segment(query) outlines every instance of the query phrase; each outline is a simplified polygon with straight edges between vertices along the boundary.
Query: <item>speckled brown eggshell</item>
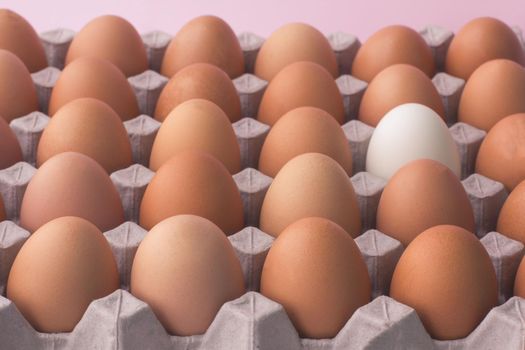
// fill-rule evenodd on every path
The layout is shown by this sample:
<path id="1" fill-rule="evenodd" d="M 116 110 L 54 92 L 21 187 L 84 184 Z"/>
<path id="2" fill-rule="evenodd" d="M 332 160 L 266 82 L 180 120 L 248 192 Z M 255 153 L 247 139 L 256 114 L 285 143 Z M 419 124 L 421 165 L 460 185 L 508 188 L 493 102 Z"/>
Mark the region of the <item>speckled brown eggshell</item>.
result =
<path id="1" fill-rule="evenodd" d="M 108 174 L 98 163 L 89 157 L 75 152 L 65 152 L 56 155 L 45 162 L 37 171 L 27 186 L 22 202 L 20 212 L 20 225 L 31 232 L 35 231 L 44 224 L 56 218 L 64 216 L 78 216 L 90 221 L 102 231 L 113 229 L 124 221 L 124 216 L 120 197 Z"/>
<path id="2" fill-rule="evenodd" d="M 522 260 L 518 268 L 515 280 L 514 287 L 514 295 L 523 298 L 525 298 L 525 258 L 522 258 Z"/>
<path id="3" fill-rule="evenodd" d="M 495 124 L 485 137 L 480 147 L 476 160 L 476 172 L 490 178 L 503 183 L 509 192 L 513 190 L 521 181 L 525 179 L 525 113 L 519 113 L 504 118 Z"/>
<path id="4" fill-rule="evenodd" d="M 65 62 L 67 65 L 77 58 L 87 56 L 93 56 L 109 60 L 116 66 L 127 76 L 132 76 L 143 72 L 148 69 L 148 63 L 145 47 L 139 34 L 130 22 L 121 17 L 112 15 L 106 15 L 97 17 L 84 26 L 75 36 L 68 50 Z"/>
<path id="5" fill-rule="evenodd" d="M 0 49 L 0 115 L 8 122 L 15 118 L 23 116 L 38 110 L 38 101 L 35 87 L 30 74 L 23 62 L 14 54 L 9 51 Z"/>
<path id="6" fill-rule="evenodd" d="M 396 267 L 392 279 L 389 295 L 396 300 L 415 309 L 425 328 L 434 339 L 443 340 L 461 339 L 468 336 L 479 324 L 493 307 L 498 305 L 498 285 L 495 271 L 488 253 L 473 233 L 459 227 L 450 225 L 439 225 L 420 233 L 405 250 Z"/>
<path id="7" fill-rule="evenodd" d="M 363 122 L 371 126 L 376 126 L 385 114 L 395 107 L 407 103 L 419 103 L 431 108 L 444 119 L 445 115 L 443 103 L 439 94 L 429 77 L 416 67 L 406 64 L 396 64 L 386 68 L 377 74 L 372 80 L 365 91 L 359 107 L 358 119 Z"/>
<path id="8" fill-rule="evenodd" d="M 340 126 L 334 118 L 325 111 L 315 107 L 299 107 L 288 112 L 279 119 L 271 129 L 264 142 L 260 155 L 258 169 L 270 177 L 275 177 L 281 168 L 290 160 L 299 154 L 314 152 L 325 154 L 337 161 L 350 177 L 352 173 L 352 155 L 350 146 Z"/>
<path id="9" fill-rule="evenodd" d="M 43 69 L 48 65 L 47 60 L 43 46 L 37 34 L 31 24 L 17 13 L 7 9 L 0 9 L 0 49 L 8 50 L 20 58 L 30 72 L 33 73 Z"/>
<path id="10" fill-rule="evenodd" d="M 132 162 L 131 146 L 127 133 L 119 116 L 104 102 L 91 98 L 81 98 L 72 101 L 60 108 L 51 119 L 44 131 L 39 142 L 37 153 L 37 166 L 42 165 L 46 160 L 59 153 L 70 151 L 78 152 L 87 155 L 99 163 L 109 173 L 128 167 Z"/>
<path id="11" fill-rule="evenodd" d="M 475 227 L 473 211 L 467 195 L 458 177 L 447 167 L 436 161 L 428 159 L 419 159 L 411 162 L 401 168 L 391 177 L 382 193 L 377 210 L 377 229 L 382 232 L 400 241 L 406 247 L 418 234 L 431 227 L 443 224 L 456 225 L 474 233 Z"/>
<path id="12" fill-rule="evenodd" d="M 511 28 L 501 21 L 497 19 L 489 17 L 475 18 L 462 27 L 454 37 L 448 49 L 446 58 L 445 67 L 446 72 L 454 76 L 467 80 L 470 76 L 481 64 L 494 59 L 502 58 L 511 60 L 521 65 L 525 65 L 525 59 L 523 49 L 516 35 Z"/>
<path id="13" fill-rule="evenodd" d="M 60 217 L 49 222 L 32 234 L 22 247 L 15 259 L 10 272 L 7 285 L 7 296 L 30 324 L 38 331 L 48 333 L 71 332 L 75 327 L 92 301 L 106 296 L 119 288 L 119 278 L 116 263 L 109 244 L 98 228 L 86 220 L 76 217 Z"/>
<path id="14" fill-rule="evenodd" d="M 234 85 L 228 75 L 215 66 L 205 63 L 197 63 L 188 66 L 182 69 L 170 79 L 160 94 L 155 111 L 155 120 L 163 121 L 170 112 L 177 106 L 183 102 L 191 99 L 200 98 L 208 100 L 218 105 L 226 114 L 232 123 L 241 119 L 241 111 L 240 100 Z"/>
<path id="15" fill-rule="evenodd" d="M 290 64 L 280 71 L 269 84 L 263 96 L 259 107 L 257 119 L 263 123 L 268 125 L 272 125 L 283 115 L 287 112 L 298 107 L 307 106 L 317 107 L 324 110 L 334 117 L 341 125 L 344 121 L 344 110 L 342 96 L 333 78 L 328 71 L 316 63 L 304 61 Z"/>
<path id="16" fill-rule="evenodd" d="M 192 20 L 183 26 L 172 39 L 168 47 L 164 56 L 161 68 L 161 74 L 171 77 L 183 68 L 194 63 L 210 63 L 222 69 L 231 78 L 237 77 L 244 73 L 244 57 L 238 40 L 235 34 L 229 25 L 223 20 L 215 16 L 200 16 Z"/>
<path id="17" fill-rule="evenodd" d="M 302 218 L 314 216 L 327 218 L 339 225 L 353 237 L 360 235 L 361 226 L 360 213 L 356 196 L 349 177 L 342 167 L 333 159 L 323 154 L 317 153 L 306 153 L 295 157 L 286 163 L 279 172 L 268 189 L 262 205 L 260 217 L 260 229 L 276 238 L 290 224 Z"/>
<path id="18" fill-rule="evenodd" d="M 458 111 L 458 120 L 483 130 L 488 131 L 500 120 L 505 117 L 516 113 L 525 112 L 525 69 L 520 65 L 512 61 L 504 59 L 498 59 L 484 63 L 472 73 L 464 88 L 460 101 Z"/>
<path id="19" fill-rule="evenodd" d="M 212 322 L 222 305 L 226 302 L 240 297 L 245 291 L 243 273 L 238 259 L 225 234 L 212 222 L 202 217 L 191 215 L 179 215 L 165 219 L 152 228 L 141 243 L 134 258 L 131 274 L 131 293 L 148 304 L 169 333 L 180 336 L 203 334 Z"/>
<path id="20" fill-rule="evenodd" d="M 52 116 L 65 104 L 75 99 L 83 97 L 92 97 L 103 101 L 109 105 L 114 111 L 118 113 L 122 120 L 126 120 L 134 118 L 139 115 L 139 109 L 137 99 L 130 85 L 125 76 L 117 67 L 107 60 L 91 56 L 85 56 L 77 59 L 66 66 L 62 72 L 52 91 L 49 103 L 49 114 Z"/>
<path id="21" fill-rule="evenodd" d="M 187 150 L 194 149 L 209 153 L 222 162 L 232 175 L 241 170 L 240 149 L 232 126 L 226 114 L 215 103 L 202 99 L 193 99 L 184 102 L 171 111 L 162 124 L 153 143 L 150 161 L 150 168 L 155 171 L 164 163 L 177 153 Z"/>
<path id="22" fill-rule="evenodd" d="M 414 30 L 405 26 L 397 25 L 393 25 L 384 28 L 374 33 L 359 49 L 353 62 L 352 69 L 352 75 L 361 80 L 369 82 L 381 71 L 390 65 L 402 63 L 413 65 L 425 73 L 428 77 L 432 77 L 435 72 L 435 65 L 432 53 L 429 47 L 421 35 Z"/>
<path id="23" fill-rule="evenodd" d="M 498 219 L 496 231 L 510 238 L 525 244 L 525 215 L 522 213 L 525 213 L 525 180 L 519 183 L 508 196 L 500 211 Z"/>
<path id="24" fill-rule="evenodd" d="M 281 27 L 275 31 L 267 38 L 258 52 L 255 64 L 255 74 L 265 80 L 270 81 L 278 72 L 289 64 L 301 61 L 309 61 L 317 63 L 324 67 L 335 79 L 338 75 L 338 68 L 335 54 L 325 36 L 315 28 L 305 23 L 290 23 Z"/>
<path id="25" fill-rule="evenodd" d="M 22 153 L 20 145 L 16 136 L 13 131 L 8 124 L 4 119 L 0 117 L 0 169 L 4 169 L 9 167 L 22 160 Z"/>
<path id="26" fill-rule="evenodd" d="M 178 153 L 160 167 L 146 189 L 142 201 L 140 209 L 140 225 L 148 230 L 161 221 L 171 216 L 183 214 L 189 214 L 201 216 L 210 220 L 218 226 L 228 235 L 235 233 L 242 229 L 244 224 L 242 200 L 238 189 L 231 175 L 221 162 L 209 154 L 200 151 L 193 150 Z"/>
<path id="27" fill-rule="evenodd" d="M 371 298 L 371 285 L 368 271 L 358 247 L 350 235 L 338 225 L 324 218 L 312 217 L 299 220 L 288 226 L 274 242 L 265 261 L 261 278 L 261 294 L 281 304 L 284 308 L 302 338 L 334 338 L 358 308 L 368 303 Z"/>

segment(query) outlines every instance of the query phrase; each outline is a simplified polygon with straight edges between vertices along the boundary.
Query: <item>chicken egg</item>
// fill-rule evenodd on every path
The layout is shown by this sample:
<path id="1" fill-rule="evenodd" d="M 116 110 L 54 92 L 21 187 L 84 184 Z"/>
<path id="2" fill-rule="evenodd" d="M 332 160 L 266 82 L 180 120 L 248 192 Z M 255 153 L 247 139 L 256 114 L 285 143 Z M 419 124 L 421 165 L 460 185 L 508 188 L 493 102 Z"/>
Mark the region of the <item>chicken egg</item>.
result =
<path id="1" fill-rule="evenodd" d="M 464 338 L 471 333 L 498 302 L 498 284 L 495 271 L 488 253 L 473 233 L 454 225 L 441 225 L 430 228 L 419 234 L 406 248 L 395 268 L 390 287 L 390 295 L 396 300 L 415 309 L 424 326 L 433 339 L 448 340 Z"/>
<path id="2" fill-rule="evenodd" d="M 525 258 L 522 258 L 521 262 L 518 268 L 515 280 L 514 287 L 514 295 L 525 299 Z"/>
<path id="3" fill-rule="evenodd" d="M 270 130 L 263 144 L 260 155 L 258 169 L 265 174 L 271 177 L 275 177 L 281 168 L 290 160 L 299 154 L 314 152 L 325 154 L 337 161 L 350 177 L 352 173 L 352 153 L 347 139 L 339 124 L 331 115 L 319 108 L 306 106 L 294 109 L 284 114 Z"/>
<path id="4" fill-rule="evenodd" d="M 7 285 L 7 298 L 11 299 L 24 317 L 37 331 L 46 333 L 71 332 L 75 327 L 92 301 L 107 296 L 119 288 L 119 277 L 115 260 L 108 242 L 96 226 L 82 218 L 67 216 L 54 219 L 41 227 L 29 237 L 16 256 L 9 274 Z"/>
<path id="5" fill-rule="evenodd" d="M 177 106 L 183 102 L 191 99 L 200 98 L 213 102 L 221 108 L 232 122 L 238 121 L 241 117 L 241 109 L 240 100 L 234 85 L 226 73 L 215 66 L 205 63 L 197 63 L 188 66 L 177 72 L 168 82 L 163 89 L 159 97 L 154 114 L 157 120 L 163 121 L 170 112 Z"/>
<path id="6" fill-rule="evenodd" d="M 523 214 L 525 211 L 525 180 L 523 180 L 515 187 L 507 198 L 502 207 L 499 214 L 496 231 L 510 238 L 525 244 L 525 217 Z"/>
<path id="7" fill-rule="evenodd" d="M 124 222 L 124 216 L 120 197 L 108 174 L 97 162 L 85 155 L 74 152 L 64 152 L 56 155 L 47 160 L 37 171 L 30 181 L 25 192 L 21 205 L 20 214 L 20 225 L 31 232 L 35 231 L 44 224 L 56 218 L 64 216 L 78 216 L 90 221 L 102 231 L 106 231 L 114 228 Z"/>
<path id="8" fill-rule="evenodd" d="M 171 77 L 183 68 L 194 63 L 207 63 L 212 64 L 220 68 L 231 78 L 237 77 L 244 73 L 244 57 L 238 40 L 235 34 L 229 25 L 223 20 L 215 16 L 200 16 L 192 20 L 183 26 L 173 38 L 166 50 L 161 67 L 161 74 Z"/>
<path id="9" fill-rule="evenodd" d="M 122 120 L 126 120 L 134 118 L 139 115 L 139 108 L 137 100 L 132 88 L 124 75 L 117 67 L 107 60 L 91 56 L 84 56 L 77 59 L 67 65 L 61 73 L 51 94 L 49 104 L 49 113 L 52 117 L 60 107 L 75 99 L 83 97 L 92 97 L 103 101 L 109 105 L 114 111 L 118 113 Z"/>
<path id="10" fill-rule="evenodd" d="M 272 125 L 283 115 L 287 112 L 298 107 L 307 106 L 317 107 L 324 110 L 334 117 L 341 125 L 344 121 L 344 110 L 342 96 L 333 78 L 328 71 L 316 63 L 304 61 L 290 64 L 280 71 L 269 84 L 263 96 L 259 107 L 257 119 L 263 123 L 268 125 Z"/>
<path id="11" fill-rule="evenodd" d="M 354 59 L 352 66 L 352 75 L 357 78 L 364 81 L 369 82 L 381 71 L 387 67 L 394 64 L 403 63 L 412 65 L 418 68 L 425 73 L 428 77 L 432 77 L 435 72 L 435 65 L 433 56 L 430 48 L 420 34 L 414 30 L 405 26 L 397 25 L 393 25 L 384 28 L 373 34 L 359 49 Z"/>
<path id="12" fill-rule="evenodd" d="M 260 216 L 260 227 L 262 231 L 276 237 L 290 224 L 302 218 L 314 216 L 327 218 L 339 225 L 353 237 L 358 236 L 361 232 L 361 225 L 360 212 L 356 196 L 349 177 L 343 168 L 334 160 L 326 155 L 318 153 L 305 153 L 295 157 L 286 163 L 280 170 L 267 191 L 262 206 Z"/>
<path id="13" fill-rule="evenodd" d="M 169 333 L 181 336 L 203 334 L 207 329 L 224 303 L 242 296 L 245 292 L 244 279 L 240 263 L 231 244 L 222 231 L 210 221 L 202 217 L 191 215 L 178 215 L 166 219 L 160 222 L 151 229 L 139 246 L 135 255 L 131 272 L 131 293 L 148 304 Z"/>
<path id="14" fill-rule="evenodd" d="M 302 61 L 309 61 L 317 63 L 322 66 L 335 78 L 338 76 L 338 68 L 335 54 L 332 49 L 326 37 L 314 27 L 304 23 L 290 23 L 281 27 L 274 32 L 267 38 L 258 52 L 255 64 L 255 74 L 261 78 L 270 81 L 278 72 L 291 63 Z"/>
<path id="15" fill-rule="evenodd" d="M 4 119 L 0 117 L 0 169 L 4 169 L 9 167 L 13 165 L 18 162 L 22 161 L 22 153 L 20 145 L 16 136 L 13 131 L 8 124 Z"/>
<path id="16" fill-rule="evenodd" d="M 87 56 L 93 56 L 105 59 L 111 62 L 123 72 L 127 76 L 132 76 L 143 72 L 148 69 L 148 62 L 145 47 L 139 34 L 130 22 L 121 17 L 112 15 L 106 15 L 97 17 L 84 26 L 75 36 L 68 50 L 65 61 L 66 65 L 70 63 L 77 58 Z"/>
<path id="17" fill-rule="evenodd" d="M 415 103 L 408 103 L 396 107 L 389 111 L 379 122 L 372 135 L 368 148 L 366 159 L 366 170 L 371 173 L 387 180 L 401 167 L 410 161 L 422 158 L 433 159 L 449 167 L 456 176 L 460 177 L 460 161 L 458 149 L 446 125 L 441 117 L 429 107 Z"/>
<path id="18" fill-rule="evenodd" d="M 338 225 L 327 219 L 316 217 L 308 217 L 297 221 L 286 227 L 272 245 L 266 258 L 261 277 L 261 294 L 281 304 L 284 308 L 301 337 L 312 338 L 334 338 L 358 308 L 368 303 L 371 298 L 371 284 L 367 268 L 360 251 L 351 236 Z"/>

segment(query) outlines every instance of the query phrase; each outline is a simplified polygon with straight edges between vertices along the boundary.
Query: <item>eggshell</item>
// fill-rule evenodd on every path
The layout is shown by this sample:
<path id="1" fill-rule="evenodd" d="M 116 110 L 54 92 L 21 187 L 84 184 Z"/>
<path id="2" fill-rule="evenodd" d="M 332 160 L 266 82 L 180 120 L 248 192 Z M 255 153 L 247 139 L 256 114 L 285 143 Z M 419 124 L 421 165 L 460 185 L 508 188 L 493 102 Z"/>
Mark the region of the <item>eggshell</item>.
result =
<path id="1" fill-rule="evenodd" d="M 121 224 L 124 220 L 123 210 L 119 195 L 107 173 L 98 163 L 89 157 L 75 152 L 65 152 L 56 155 L 48 160 L 39 168 L 27 186 L 22 202 L 20 212 L 20 225 L 28 230 L 33 232 L 46 223 L 56 218 L 69 215 L 85 218 L 94 224 L 102 231 L 110 230 Z"/>
<path id="2" fill-rule="evenodd" d="M 503 183 L 509 192 L 513 190 L 521 181 L 525 179 L 525 113 L 519 113 L 504 118 L 497 122 L 488 133 L 481 144 L 476 160 L 476 173 L 480 174 Z"/>
<path id="3" fill-rule="evenodd" d="M 486 62 L 474 71 L 465 85 L 460 101 L 458 109 L 458 120 L 484 130 L 489 131 L 498 121 L 507 116 L 516 113 L 525 112 L 525 70 L 522 66 L 512 61 L 504 59 L 499 59 Z"/>
<path id="4" fill-rule="evenodd" d="M 383 191 L 377 208 L 377 229 L 382 232 L 396 239 L 406 246 L 421 232 L 436 225 L 448 224 L 462 227 L 474 233 L 475 227 L 473 211 L 470 202 L 463 186 L 458 178 L 450 169 L 438 162 L 427 159 L 421 159 L 410 162 L 399 169 L 390 179 Z"/>
<path id="5" fill-rule="evenodd" d="M 368 303 L 371 298 L 371 285 L 368 271 L 360 251 L 351 236 L 338 225 L 327 219 L 315 217 L 309 217 L 297 221 L 287 227 L 273 243 L 264 264 L 261 279 L 261 293 L 267 297 L 282 304 L 300 336 L 306 338 L 333 338 L 358 308 Z"/>
<path id="6" fill-rule="evenodd" d="M 94 300 L 109 295 L 119 287 L 119 280 L 117 266 L 110 247 L 100 230 L 88 221 L 77 217 L 66 216 L 52 220 L 33 233 L 22 247 L 15 259 L 10 272 L 7 285 L 7 297 L 13 302 L 24 317 L 37 331 L 51 333 L 72 331 L 83 315 L 89 304 Z"/>
<path id="7" fill-rule="evenodd" d="M 7 219 L 5 209 L 4 202 L 2 197 L 0 194 L 0 222 L 5 220 Z"/>
<path id="8" fill-rule="evenodd" d="M 305 153 L 315 152 L 324 154 L 336 160 L 350 177 L 352 173 L 352 155 L 350 146 L 340 126 L 330 114 L 316 107 L 299 107 L 284 114 L 271 129 L 265 140 L 260 153 L 258 169 L 268 176 L 275 177 L 281 168 L 290 160 L 296 156 Z"/>
<path id="9" fill-rule="evenodd" d="M 460 227 L 449 225 L 439 225 L 420 233 L 405 250 L 396 267 L 391 281 L 390 294 L 394 299 L 415 309 L 427 331 L 434 339 L 445 340 L 464 338 L 471 333 L 498 302 L 498 287 L 495 270 L 487 252 L 474 234 Z"/>
<path id="10" fill-rule="evenodd" d="M 269 84 L 263 96 L 259 107 L 257 119 L 265 124 L 272 125 L 283 115 L 287 112 L 298 107 L 307 106 L 317 107 L 324 110 L 334 117 L 341 125 L 344 121 L 344 110 L 342 96 L 333 78 L 328 71 L 318 64 L 311 62 L 302 61 L 290 64 L 280 71 Z"/>
<path id="11" fill-rule="evenodd" d="M 163 89 L 158 100 L 155 111 L 155 120 L 163 121 L 170 112 L 177 106 L 183 102 L 191 99 L 200 98 L 208 100 L 218 105 L 226 114 L 232 123 L 241 118 L 241 111 L 240 100 L 234 85 L 226 73 L 211 64 L 201 63 L 196 63 L 188 66 L 182 69 L 170 79 Z"/>
<path id="12" fill-rule="evenodd" d="M 278 72 L 291 63 L 302 61 L 309 61 L 317 63 L 325 68 L 334 78 L 338 76 L 338 68 L 335 54 L 325 36 L 315 28 L 305 23 L 290 23 L 281 27 L 271 34 L 263 44 L 258 53 L 255 64 L 255 74 L 265 80 L 270 81 Z"/>
<path id="13" fill-rule="evenodd" d="M 23 116 L 32 112 L 38 110 L 38 101 L 35 87 L 30 74 L 23 62 L 16 56 L 12 53 L 8 51 L 0 49 L 0 84 L 0 115 L 8 122 L 15 118 Z"/>
<path id="14" fill-rule="evenodd" d="M 62 72 L 52 91 L 49 103 L 49 115 L 54 115 L 60 107 L 75 99 L 83 97 L 92 97 L 103 101 L 109 105 L 114 111 L 118 113 L 122 120 L 132 119 L 140 114 L 137 99 L 131 87 L 123 73 L 109 61 L 99 58 L 91 56 L 86 56 L 77 59 L 66 66 Z"/>
<path id="15" fill-rule="evenodd" d="M 125 128 L 119 116 L 104 102 L 91 98 L 79 98 L 64 105 L 57 111 L 44 130 L 38 145 L 37 156 L 37 166 L 41 165 L 50 158 L 59 153 L 70 151 L 78 152 L 87 155 L 96 161 L 109 173 L 125 168 L 132 164 L 131 145 Z"/>
<path id="16" fill-rule="evenodd" d="M 22 154 L 20 145 L 16 136 L 13 131 L 9 126 L 7 122 L 2 118 L 0 118 L 0 169 L 4 169 L 9 167 L 22 160 Z"/>
<path id="17" fill-rule="evenodd" d="M 143 72 L 148 69 L 148 64 L 146 50 L 139 34 L 130 22 L 121 17 L 112 15 L 106 15 L 97 17 L 84 26 L 75 36 L 69 47 L 66 57 L 66 65 L 70 63 L 77 58 L 87 56 L 93 56 L 108 60 L 120 69 L 127 76 L 136 75 Z"/>
<path id="18" fill-rule="evenodd" d="M 366 159 L 366 171 L 387 180 L 401 167 L 411 161 L 422 158 L 431 159 L 440 162 L 450 168 L 455 175 L 460 177 L 460 160 L 458 150 L 446 125 L 440 116 L 430 108 L 416 103 L 408 103 L 396 107 L 388 112 L 381 120 L 373 132 L 368 148 Z"/>
<path id="19" fill-rule="evenodd" d="M 148 304 L 169 333 L 181 336 L 203 334 L 212 322 L 220 308 L 225 302 L 238 298 L 245 293 L 244 279 L 240 263 L 229 241 L 221 230 L 209 220 L 195 215 L 179 215 L 165 219 L 153 227 L 147 234 L 137 250 L 133 263 L 131 274 L 131 293 Z"/>
<path id="20" fill-rule="evenodd" d="M 43 46 L 37 34 L 29 22 L 15 12 L 8 9 L 0 9 L 0 49 L 8 50 L 20 58 L 30 72 L 36 72 L 47 67 L 47 60 Z"/>
<path id="21" fill-rule="evenodd" d="M 417 103 L 425 105 L 435 111 L 440 117 L 445 118 L 445 113 L 443 103 L 440 96 L 432 82 L 425 74 L 416 67 L 406 64 L 396 64 L 388 67 L 377 74 L 372 80 L 365 91 L 360 104 L 359 109 L 358 119 L 367 124 L 375 127 L 384 115 L 389 111 L 395 107 L 405 103 Z"/>
<path id="22" fill-rule="evenodd" d="M 295 157 L 283 166 L 268 189 L 262 205 L 260 217 L 260 227 L 262 231 L 276 237 L 290 224 L 302 218 L 314 216 L 327 218 L 339 225 L 353 237 L 360 235 L 361 225 L 360 213 L 356 196 L 349 177 L 342 167 L 333 159 L 323 154 L 317 153 L 306 153 Z"/>
<path id="23" fill-rule="evenodd" d="M 241 170 L 240 149 L 232 126 L 226 114 L 214 103 L 203 99 L 194 99 L 183 102 L 171 111 L 161 125 L 153 144 L 150 161 L 150 168 L 155 171 L 164 163 L 179 152 L 192 149 L 208 152 L 224 164 L 231 174 L 235 174 Z"/>
<path id="24" fill-rule="evenodd" d="M 183 68 L 194 63 L 207 63 L 215 65 L 227 73 L 231 79 L 239 76 L 244 73 L 244 59 L 240 44 L 235 34 L 229 25 L 223 20 L 214 16 L 200 16 L 192 20 L 183 26 L 173 38 L 167 48 L 162 62 L 161 73 L 166 76 L 171 77 Z"/>
<path id="25" fill-rule="evenodd" d="M 207 153 L 193 150 L 178 153 L 160 167 L 146 189 L 142 201 L 140 211 L 140 225 L 146 229 L 150 229 L 159 222 L 171 216 L 182 214 L 191 214 L 201 216 L 210 220 L 218 226 L 228 235 L 235 233 L 242 229 L 244 224 L 242 203 L 239 191 L 229 172 L 220 161 Z"/>
<path id="26" fill-rule="evenodd" d="M 516 35 L 511 28 L 501 21 L 497 19 L 489 17 L 475 18 L 462 27 L 452 40 L 448 49 L 445 64 L 445 68 L 446 72 L 454 76 L 467 80 L 470 76 L 479 66 L 488 61 L 495 59 L 502 58 L 512 60 L 521 65 L 525 65 L 525 59 L 523 49 Z"/>
<path id="27" fill-rule="evenodd" d="M 514 295 L 523 298 L 525 298 L 525 258 L 522 258 L 521 262 L 518 268 L 515 280 L 514 287 Z"/>
<path id="28" fill-rule="evenodd" d="M 525 211 L 525 180 L 519 183 L 513 190 L 507 198 L 503 205 L 499 214 L 496 231 L 512 239 L 519 241 L 525 245 L 525 217 L 523 214 Z"/>
<path id="29" fill-rule="evenodd" d="M 418 68 L 431 78 L 435 72 L 435 65 L 432 53 L 430 48 L 420 34 L 410 28 L 399 25 L 393 25 L 384 28 L 374 33 L 359 49 L 354 59 L 352 67 L 352 75 L 361 80 L 369 82 L 381 71 L 387 67 L 394 64 L 403 63 L 412 65 Z"/>

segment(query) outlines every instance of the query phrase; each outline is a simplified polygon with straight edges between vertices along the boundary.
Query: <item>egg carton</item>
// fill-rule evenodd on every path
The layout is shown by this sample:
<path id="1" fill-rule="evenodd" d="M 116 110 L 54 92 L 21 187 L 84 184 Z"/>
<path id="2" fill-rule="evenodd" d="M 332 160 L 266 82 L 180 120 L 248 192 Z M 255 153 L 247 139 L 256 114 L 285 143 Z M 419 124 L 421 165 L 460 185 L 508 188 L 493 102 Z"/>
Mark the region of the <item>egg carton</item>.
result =
<path id="1" fill-rule="evenodd" d="M 246 228 L 229 238 L 241 263 L 248 292 L 241 297 L 224 305 L 205 334 L 186 337 L 168 335 L 148 306 L 128 293 L 131 266 L 135 252 L 146 232 L 136 224 L 143 192 L 154 174 L 147 167 L 152 144 L 161 124 L 151 117 L 159 94 L 168 79 L 158 74 L 162 57 L 171 37 L 163 32 L 152 32 L 143 35 L 151 69 L 129 79 L 138 99 L 142 115 L 124 123 L 132 145 L 134 165 L 110 174 L 121 197 L 127 222 L 104 234 L 110 244 L 118 265 L 121 288 L 109 296 L 92 302 L 81 321 L 71 333 L 48 334 L 38 333 L 31 327 L 8 299 L 0 296 L 0 348 L 40 348 L 59 349 L 82 348 L 159 349 L 297 349 L 432 348 L 493 348 L 520 349 L 525 346 L 523 335 L 525 300 L 512 295 L 512 286 L 518 265 L 525 251 L 522 244 L 495 232 L 497 216 L 507 194 L 502 184 L 473 173 L 477 151 L 486 133 L 466 124 L 457 123 L 457 108 L 464 81 L 442 72 L 436 74 L 433 81 L 444 102 L 447 122 L 461 156 L 463 184 L 474 209 L 476 221 L 476 233 L 487 250 L 497 273 L 500 305 L 492 310 L 474 332 L 465 339 L 453 341 L 438 341 L 430 339 L 414 310 L 386 296 L 394 268 L 403 251 L 400 242 L 374 229 L 377 207 L 385 182 L 365 171 L 366 151 L 374 128 L 355 120 L 360 101 L 367 84 L 349 75 L 352 61 L 360 44 L 355 36 L 338 32 L 328 36 L 338 60 L 341 76 L 335 79 L 344 100 L 346 121 L 342 128 L 352 148 L 354 173 L 351 179 L 359 202 L 364 233 L 355 240 L 366 262 L 371 279 L 373 300 L 356 311 L 336 337 L 322 340 L 301 339 L 281 306 L 258 293 L 262 266 L 274 239 L 257 228 L 261 204 L 272 179 L 256 170 L 260 150 L 270 127 L 254 119 L 267 82 L 252 74 L 255 58 L 264 39 L 250 33 L 239 34 L 239 39 L 245 56 L 246 74 L 233 80 L 239 94 L 244 118 L 233 125 L 241 151 L 243 170 L 233 176 L 242 196 Z M 66 52 L 75 33 L 65 28 L 40 34 L 51 66 L 32 75 L 39 96 L 40 110 L 12 121 L 10 125 L 18 137 L 25 161 L 0 171 L 0 192 L 4 200 L 8 219 L 0 224 L 0 294 L 4 295 L 7 278 L 13 260 L 29 233 L 17 225 L 21 201 L 26 187 L 33 174 L 38 141 L 50 118 L 46 115 L 49 97 L 62 68 Z M 442 66 L 453 33 L 438 27 L 428 27 L 421 31 L 433 51 L 438 67 Z"/>

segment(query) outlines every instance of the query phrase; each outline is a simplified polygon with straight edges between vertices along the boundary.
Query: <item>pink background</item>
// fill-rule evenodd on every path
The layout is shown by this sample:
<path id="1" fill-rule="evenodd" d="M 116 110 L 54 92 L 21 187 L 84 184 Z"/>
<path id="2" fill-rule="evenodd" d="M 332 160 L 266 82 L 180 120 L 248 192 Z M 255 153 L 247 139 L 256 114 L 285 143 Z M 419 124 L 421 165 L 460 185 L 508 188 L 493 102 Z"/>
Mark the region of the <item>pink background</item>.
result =
<path id="1" fill-rule="evenodd" d="M 104 14 L 116 14 L 124 17 L 134 24 L 141 33 L 157 28 L 173 35 L 183 24 L 192 18 L 204 14 L 212 14 L 220 16 L 228 22 L 237 33 L 247 30 L 266 37 L 275 29 L 286 22 L 303 21 L 315 26 L 326 34 L 339 30 L 357 35 L 362 40 L 381 27 L 391 24 L 406 24 L 418 30 L 427 24 L 437 24 L 455 31 L 472 18 L 489 15 L 525 29 L 525 0 L 471 0 L 446 0 L 436 1 L 414 0 L 384 1 L 374 0 L 337 0 L 315 1 L 311 0 L 271 1 L 229 0 L 211 1 L 177 1 L 159 0 L 155 1 L 95 0 L 87 1 L 65 0 L 6 0 L 0 2 L 0 6 L 10 8 L 28 19 L 39 32 L 60 27 L 78 30 L 93 17 Z"/>

